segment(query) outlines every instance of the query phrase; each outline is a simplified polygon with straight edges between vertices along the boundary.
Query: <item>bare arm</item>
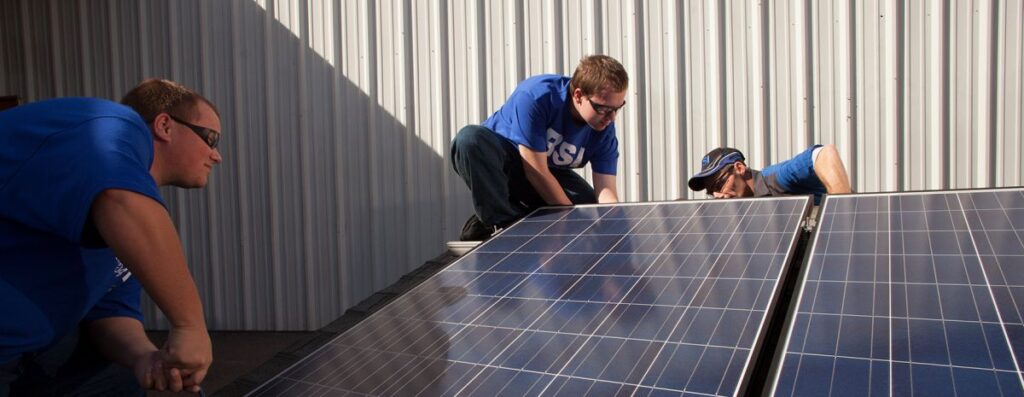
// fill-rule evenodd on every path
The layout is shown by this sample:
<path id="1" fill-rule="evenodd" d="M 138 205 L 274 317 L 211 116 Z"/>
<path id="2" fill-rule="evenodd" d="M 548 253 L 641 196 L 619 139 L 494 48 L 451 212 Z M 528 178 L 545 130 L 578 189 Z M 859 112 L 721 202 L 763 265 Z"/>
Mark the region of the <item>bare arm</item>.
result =
<path id="1" fill-rule="evenodd" d="M 598 203 L 615 203 L 620 202 L 617 195 L 616 176 L 594 172 L 593 175 L 594 186 L 597 197 Z"/>
<path id="2" fill-rule="evenodd" d="M 519 145 L 518 148 L 523 161 L 524 169 L 527 179 L 545 201 L 550 205 L 572 205 L 572 203 L 555 177 L 553 176 L 548 168 L 546 152 L 537 152 L 523 145 Z"/>
<path id="3" fill-rule="evenodd" d="M 164 360 L 171 367 L 180 368 L 183 376 L 187 376 L 185 385 L 194 385 L 196 390 L 204 377 L 212 360 L 212 351 L 198 292 L 187 268 L 180 242 L 168 213 L 159 203 L 146 196 L 126 190 L 109 189 L 100 193 L 94 201 L 91 211 L 92 218 L 101 236 L 118 257 L 132 272 L 168 319 L 173 327 L 168 335 L 168 340 L 163 348 Z"/>
<path id="4" fill-rule="evenodd" d="M 824 185 L 829 194 L 851 193 L 852 191 L 847 173 L 844 165 L 839 155 L 838 151 L 834 145 L 825 145 L 818 154 L 817 158 L 814 162 L 814 170 L 818 177 Z"/>
<path id="5" fill-rule="evenodd" d="M 161 356 L 160 352 L 146 335 L 141 322 L 133 318 L 127 317 L 109 317 L 93 321 L 84 327 L 97 349 L 113 362 L 132 369 L 140 385 L 146 389 L 181 391 L 183 386 L 180 371 L 167 371 L 174 373 L 169 378 L 162 367 Z"/>

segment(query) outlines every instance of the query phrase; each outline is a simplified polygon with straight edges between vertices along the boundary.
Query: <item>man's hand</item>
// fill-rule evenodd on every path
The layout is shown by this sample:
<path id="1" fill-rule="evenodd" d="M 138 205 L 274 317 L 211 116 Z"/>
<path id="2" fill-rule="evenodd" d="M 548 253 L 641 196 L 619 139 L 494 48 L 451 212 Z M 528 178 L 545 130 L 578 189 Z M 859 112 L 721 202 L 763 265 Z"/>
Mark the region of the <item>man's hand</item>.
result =
<path id="1" fill-rule="evenodd" d="M 133 372 L 141 387 L 145 389 L 160 391 L 169 391 L 178 392 L 183 389 L 183 383 L 181 377 L 181 371 L 177 369 L 166 369 L 163 359 L 163 352 L 154 349 L 153 351 L 139 356 L 132 366 Z"/>
<path id="2" fill-rule="evenodd" d="M 163 350 L 158 350 L 146 335 L 141 323 L 133 317 L 106 317 L 84 325 L 98 350 L 114 362 L 132 369 L 141 388 L 161 391 L 168 390 L 176 392 L 186 389 L 198 393 L 198 385 L 204 377 L 210 361 L 210 341 L 204 329 L 197 341 L 185 341 L 192 346 L 199 346 L 205 349 L 205 359 L 181 359 L 166 353 L 171 342 L 180 343 L 182 330 L 175 328 L 168 334 L 168 343 Z M 188 371 L 201 376 L 183 379 L 189 361 L 198 361 L 205 362 L 201 374 L 195 370 Z M 185 335 L 186 340 L 193 336 Z M 183 330 L 187 335 L 190 330 Z"/>
<path id="3" fill-rule="evenodd" d="M 170 330 L 167 340 L 160 352 L 162 355 L 163 365 L 166 369 L 165 374 L 169 380 L 174 380 L 176 375 L 186 391 L 199 392 L 201 383 L 205 377 L 212 362 L 212 351 L 210 339 L 206 327 L 175 327 Z"/>
<path id="4" fill-rule="evenodd" d="M 619 199 L 617 195 L 616 176 L 594 172 L 593 175 L 594 186 L 598 203 L 602 204 L 611 203 L 618 203 Z"/>

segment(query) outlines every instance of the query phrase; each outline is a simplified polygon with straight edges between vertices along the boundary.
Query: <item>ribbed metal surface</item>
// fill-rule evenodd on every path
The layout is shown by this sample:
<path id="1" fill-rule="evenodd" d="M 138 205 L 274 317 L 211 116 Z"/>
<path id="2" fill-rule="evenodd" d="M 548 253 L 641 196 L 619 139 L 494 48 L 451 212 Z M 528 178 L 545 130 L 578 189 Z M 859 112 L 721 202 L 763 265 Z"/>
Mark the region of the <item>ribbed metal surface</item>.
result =
<path id="1" fill-rule="evenodd" d="M 756 168 L 787 158 L 814 142 L 838 144 L 858 192 L 1023 185 L 1024 9 L 1021 1 L 803 1 L 781 2 L 715 1 L 565 1 L 404 0 L 60 1 L 0 0 L 0 94 L 17 94 L 30 101 L 59 96 L 86 95 L 116 99 L 144 77 L 165 76 L 199 89 L 219 106 L 226 132 L 222 148 L 225 159 L 204 191 L 165 191 L 214 329 L 313 329 L 340 315 L 343 310 L 443 250 L 443 241 L 454 238 L 472 206 L 462 181 L 450 171 L 446 153 L 452 136 L 462 125 L 480 122 L 498 107 L 520 79 L 539 73 L 571 73 L 581 55 L 604 52 L 621 60 L 632 77 L 628 104 L 618 119 L 621 148 L 620 197 L 630 201 L 702 197 L 687 191 L 684 183 L 708 148 L 724 144 L 741 148 Z M 148 326 L 164 326 L 159 315 L 149 315 Z"/>

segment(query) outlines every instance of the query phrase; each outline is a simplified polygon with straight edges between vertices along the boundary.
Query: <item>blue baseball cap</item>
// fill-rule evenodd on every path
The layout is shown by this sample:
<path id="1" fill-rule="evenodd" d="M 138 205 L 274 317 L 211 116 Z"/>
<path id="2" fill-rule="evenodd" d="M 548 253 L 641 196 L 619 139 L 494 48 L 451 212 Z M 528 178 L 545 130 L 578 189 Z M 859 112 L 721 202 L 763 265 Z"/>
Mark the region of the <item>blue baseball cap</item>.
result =
<path id="1" fill-rule="evenodd" d="M 695 191 L 705 190 L 709 178 L 717 173 L 727 165 L 740 161 L 745 161 L 744 155 L 738 149 L 726 147 L 721 147 L 711 151 L 701 160 L 701 171 L 689 179 L 688 184 L 691 189 Z"/>

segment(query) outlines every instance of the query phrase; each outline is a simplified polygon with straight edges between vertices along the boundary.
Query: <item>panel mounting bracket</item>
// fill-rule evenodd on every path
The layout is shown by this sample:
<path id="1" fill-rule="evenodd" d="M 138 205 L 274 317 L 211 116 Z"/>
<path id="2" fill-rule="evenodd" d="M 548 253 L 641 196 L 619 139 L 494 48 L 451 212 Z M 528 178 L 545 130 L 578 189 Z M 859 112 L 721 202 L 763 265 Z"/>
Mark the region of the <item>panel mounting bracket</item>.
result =
<path id="1" fill-rule="evenodd" d="M 802 227 L 805 231 L 810 232 L 814 230 L 817 225 L 816 224 L 816 218 L 812 216 L 807 216 L 802 222 Z"/>

